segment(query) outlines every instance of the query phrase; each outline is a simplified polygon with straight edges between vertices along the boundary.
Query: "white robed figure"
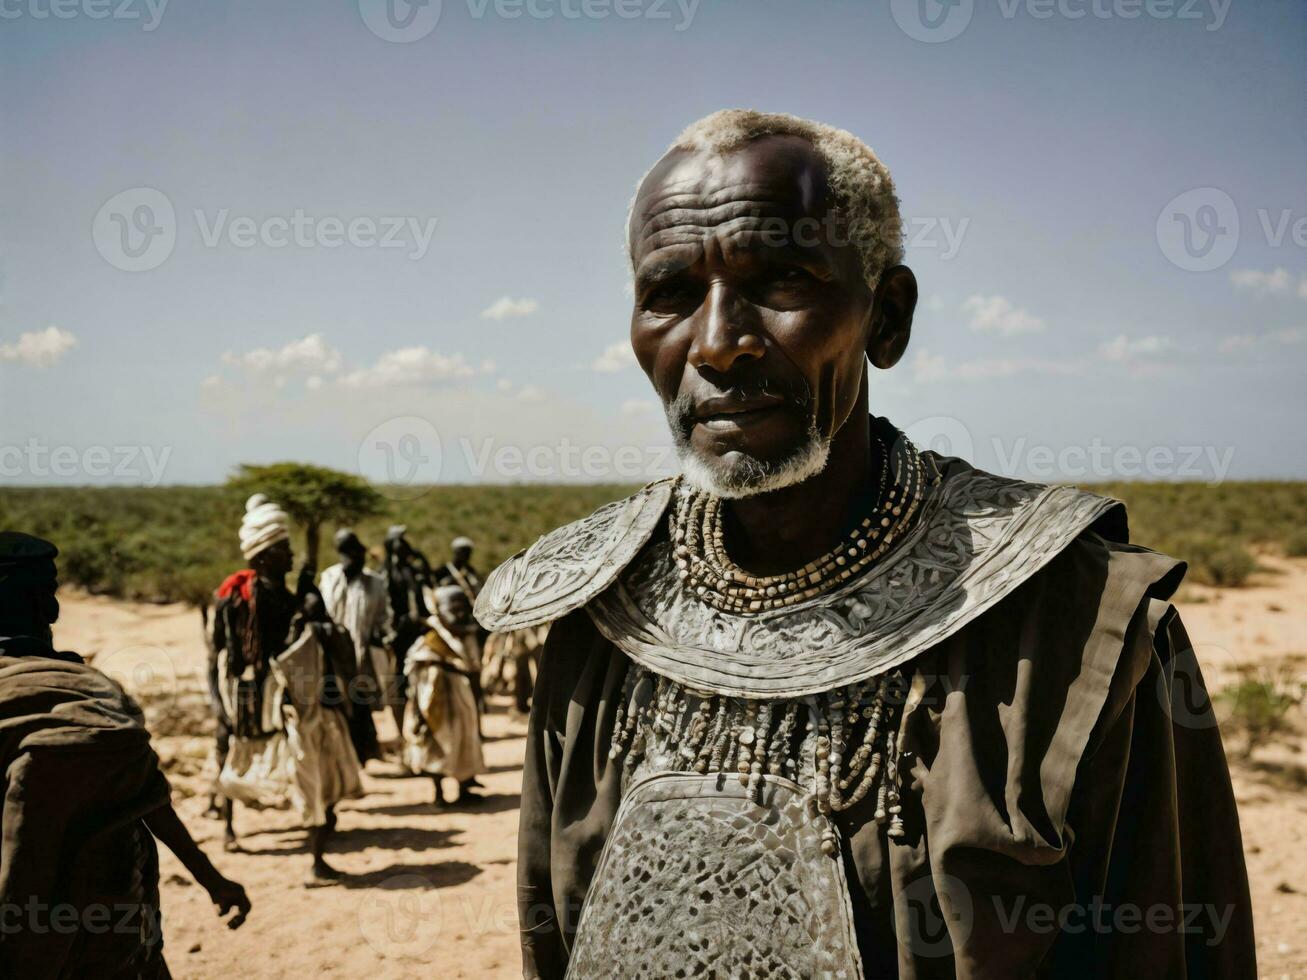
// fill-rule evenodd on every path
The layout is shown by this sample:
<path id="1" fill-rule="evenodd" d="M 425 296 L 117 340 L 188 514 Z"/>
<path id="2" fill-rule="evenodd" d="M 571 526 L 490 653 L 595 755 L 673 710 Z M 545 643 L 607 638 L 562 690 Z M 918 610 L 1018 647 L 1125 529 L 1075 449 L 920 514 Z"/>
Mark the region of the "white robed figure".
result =
<path id="1" fill-rule="evenodd" d="M 378 710 L 384 706 L 391 706 L 397 728 L 402 722 L 403 703 L 393 657 L 387 647 L 391 632 L 391 618 L 384 576 L 365 568 L 367 550 L 353 530 L 341 529 L 335 536 L 334 542 L 341 561 L 326 568 L 321 574 L 319 585 L 328 614 L 333 621 L 346 629 L 355 643 L 357 672 L 351 697 L 354 705 L 364 711 Z"/>
<path id="2" fill-rule="evenodd" d="M 405 667 L 408 693 L 403 722 L 403 763 L 412 772 L 433 777 L 436 806 L 445 803 L 441 779 L 450 778 L 459 784 L 459 800 L 475 796 L 476 776 L 485 770 L 479 727 L 479 716 L 471 678 L 480 670 L 480 653 L 476 627 L 467 597 L 458 586 L 444 586 L 434 592 L 436 611 L 427 622 L 431 629 L 414 643 L 408 654 Z"/>
<path id="3" fill-rule="evenodd" d="M 283 584 L 293 562 L 286 512 L 258 493 L 248 501 L 240 533 L 242 552 L 251 567 L 231 575 L 218 590 L 214 638 L 217 695 L 231 731 L 230 745 L 222 761 L 217 785 L 224 798 L 226 846 L 235 850 L 232 801 L 255 807 L 295 809 L 308 831 L 312 862 L 308 884 L 332 883 L 341 875 L 324 861 L 325 846 L 336 825 L 335 803 L 362 795 L 360 763 L 353 745 L 339 687 L 353 673 L 348 641 L 330 621 L 323 621 L 321 604 L 299 601 Z M 341 657 L 339 643 L 347 646 Z"/>

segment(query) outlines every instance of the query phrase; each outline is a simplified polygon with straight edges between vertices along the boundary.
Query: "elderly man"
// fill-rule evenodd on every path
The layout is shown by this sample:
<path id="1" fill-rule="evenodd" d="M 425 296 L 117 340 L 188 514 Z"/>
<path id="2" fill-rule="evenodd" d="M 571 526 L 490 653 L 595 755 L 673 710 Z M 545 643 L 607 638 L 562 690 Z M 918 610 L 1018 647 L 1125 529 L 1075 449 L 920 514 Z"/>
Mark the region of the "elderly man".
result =
<path id="1" fill-rule="evenodd" d="M 341 561 L 322 571 L 319 584 L 327 613 L 333 621 L 347 629 L 354 643 L 357 671 L 355 682 L 348 693 L 351 702 L 350 731 L 361 762 L 381 757 L 370 712 L 398 698 L 394 667 L 388 650 L 389 614 L 385 578 L 366 568 L 367 550 L 353 530 L 341 529 L 335 535 L 335 546 Z"/>
<path id="2" fill-rule="evenodd" d="M 404 763 L 410 772 L 431 776 L 434 786 L 434 803 L 438 808 L 446 804 L 441 781 L 446 777 L 458 782 L 460 803 L 476 797 L 477 775 L 485 770 L 479 727 L 479 713 L 472 680 L 479 664 L 477 625 L 465 594 L 456 586 L 444 586 L 434 591 L 432 606 L 437 610 L 428 620 L 429 631 L 416 641 L 406 659 L 408 698 L 402 727 Z"/>
<path id="3" fill-rule="evenodd" d="M 155 837 L 167 845 L 223 914 L 236 910 L 228 925 L 238 928 L 251 908 L 242 886 L 223 877 L 197 846 L 171 806 L 169 783 L 160 769 L 137 705 L 117 684 L 73 653 L 54 650 L 51 626 L 58 620 L 56 548 L 45 540 L 14 532 L 0 532 L 0 770 L 3 774 L 3 805 L 0 821 L 0 976 L 36 980 L 47 978 L 167 978 L 159 909 L 159 871 Z"/>
<path id="4" fill-rule="evenodd" d="M 336 824 L 335 803 L 361 795 L 360 764 L 350 739 L 340 679 L 353 676 L 353 663 L 337 666 L 330 657 L 331 639 L 318 594 L 294 595 L 284 585 L 293 564 L 286 513 L 260 493 L 250 497 L 240 531 L 241 552 L 251 566 L 228 577 L 219 589 L 214 621 L 213 648 L 218 654 L 219 690 L 227 716 L 232 719 L 233 739 L 218 781 L 225 803 L 226 847 L 236 849 L 231 801 L 238 800 L 254 807 L 295 808 L 307 828 L 312 862 L 306 885 L 332 884 L 342 876 L 324 860 L 325 848 Z"/>
<path id="5" fill-rule="evenodd" d="M 1123 505 L 1088 493 L 1007 480 L 915 448 L 886 420 L 869 415 L 869 369 L 890 369 L 907 348 L 918 286 L 902 263 L 901 221 L 890 175 L 872 150 L 849 133 L 793 117 L 728 110 L 691 125 L 640 183 L 628 225 L 635 288 L 630 340 L 666 410 L 684 472 L 547 536 L 491 574 L 477 607 L 482 624 L 496 631 L 552 621 L 533 705 L 521 809 L 519 895 L 526 977 L 696 976 L 891 977 L 1254 977 L 1254 946 L 1238 821 L 1218 731 L 1169 714 L 1172 685 L 1202 686 L 1171 597 L 1184 571 L 1180 562 L 1127 544 Z"/>

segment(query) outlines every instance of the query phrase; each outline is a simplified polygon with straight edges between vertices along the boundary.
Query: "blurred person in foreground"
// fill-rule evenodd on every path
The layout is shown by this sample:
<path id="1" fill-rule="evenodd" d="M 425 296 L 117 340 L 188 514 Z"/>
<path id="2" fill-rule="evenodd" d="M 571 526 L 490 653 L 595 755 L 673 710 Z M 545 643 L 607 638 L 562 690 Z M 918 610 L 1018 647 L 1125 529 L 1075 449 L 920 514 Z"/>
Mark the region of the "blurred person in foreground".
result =
<path id="1" fill-rule="evenodd" d="M 458 803 L 478 799 L 476 776 L 485 770 L 479 726 L 479 714 L 472 683 L 480 658 L 476 651 L 479 640 L 470 602 L 459 586 L 449 585 L 435 589 L 433 605 L 436 611 L 429 619 L 429 631 L 416 641 L 406 660 L 408 698 L 403 723 L 403 762 L 410 772 L 432 776 L 436 807 L 446 804 L 441 781 L 448 777 L 459 785 Z"/>
<path id="2" fill-rule="evenodd" d="M 389 608 L 384 577 L 366 568 L 367 550 L 354 531 L 343 528 L 336 533 L 334 541 L 340 561 L 323 570 L 318 585 L 331 620 L 347 629 L 354 643 L 357 676 L 350 692 L 350 731 L 360 762 L 381 757 L 371 712 L 391 703 L 389 699 L 398 696 L 394 668 L 389 651 Z"/>
<path id="3" fill-rule="evenodd" d="M 360 764 L 349 734 L 347 691 L 354 672 L 354 652 L 347 635 L 334 630 L 309 574 L 303 574 L 296 594 L 285 588 L 285 577 L 294 565 L 286 513 L 260 493 L 249 498 L 239 534 L 242 553 L 251 566 L 230 575 L 218 590 L 214 621 L 213 649 L 218 652 L 219 692 L 233 729 L 232 741 L 219 777 L 219 787 L 225 799 L 225 846 L 237 849 L 233 820 L 233 800 L 258 808 L 294 808 L 307 828 L 312 861 L 306 885 L 334 884 L 342 875 L 324 860 L 325 849 L 336 825 L 335 803 L 362 795 Z"/>
<path id="4" fill-rule="evenodd" d="M 482 624 L 497 632 L 551 621 L 532 709 L 522 799 L 518 875 L 525 976 L 551 978 L 723 976 L 938 977 L 1255 977 L 1249 889 L 1230 777 L 1190 645 L 1171 600 L 1184 572 L 1183 563 L 1128 543 L 1124 505 L 1080 490 L 1010 480 L 916 447 L 886 419 L 870 414 L 873 369 L 891 369 L 908 347 L 918 283 L 903 263 L 902 222 L 890 174 L 870 148 L 848 132 L 793 117 L 732 109 L 693 123 L 640 182 L 627 225 L 634 284 L 630 337 L 636 358 L 664 404 L 683 472 L 550 534 L 491 574 L 476 606 Z"/>
<path id="5" fill-rule="evenodd" d="M 4 772 L 0 835 L 0 976 L 33 980 L 47 978 L 158 979 L 170 976 L 164 960 L 156 838 L 168 847 L 210 897 L 231 928 L 239 927 L 252 907 L 242 887 L 222 876 L 197 846 L 171 805 L 169 784 L 150 745 L 140 709 L 119 685 L 74 653 L 54 650 L 51 626 L 58 620 L 56 548 L 47 541 L 17 532 L 0 532 L 0 771 Z"/>

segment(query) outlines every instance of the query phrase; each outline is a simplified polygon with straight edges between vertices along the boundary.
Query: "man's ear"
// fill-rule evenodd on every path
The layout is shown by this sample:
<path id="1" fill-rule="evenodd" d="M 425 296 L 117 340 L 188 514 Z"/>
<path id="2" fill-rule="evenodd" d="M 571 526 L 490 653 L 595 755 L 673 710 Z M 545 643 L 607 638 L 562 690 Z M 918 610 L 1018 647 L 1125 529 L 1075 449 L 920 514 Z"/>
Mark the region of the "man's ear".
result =
<path id="1" fill-rule="evenodd" d="M 892 367 L 900 360 L 908 345 L 918 293 L 915 276 L 907 266 L 899 265 L 885 271 L 880 278 L 874 295 L 871 319 L 872 324 L 867 347 L 867 357 L 876 368 L 886 369 Z"/>

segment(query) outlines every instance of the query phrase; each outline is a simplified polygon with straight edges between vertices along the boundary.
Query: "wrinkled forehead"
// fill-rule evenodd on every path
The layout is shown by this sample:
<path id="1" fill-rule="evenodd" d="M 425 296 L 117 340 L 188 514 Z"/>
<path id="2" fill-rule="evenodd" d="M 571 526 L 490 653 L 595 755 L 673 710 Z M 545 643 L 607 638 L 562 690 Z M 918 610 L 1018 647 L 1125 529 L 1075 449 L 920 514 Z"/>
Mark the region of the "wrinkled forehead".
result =
<path id="1" fill-rule="evenodd" d="M 630 254 L 637 265 L 643 255 L 689 236 L 706 234 L 778 218 L 790 223 L 802 218 L 824 218 L 831 204 L 825 163 L 811 143 L 798 137 L 778 136 L 761 138 L 729 152 L 671 150 L 655 166 L 640 185 L 632 211 L 629 233 Z"/>

